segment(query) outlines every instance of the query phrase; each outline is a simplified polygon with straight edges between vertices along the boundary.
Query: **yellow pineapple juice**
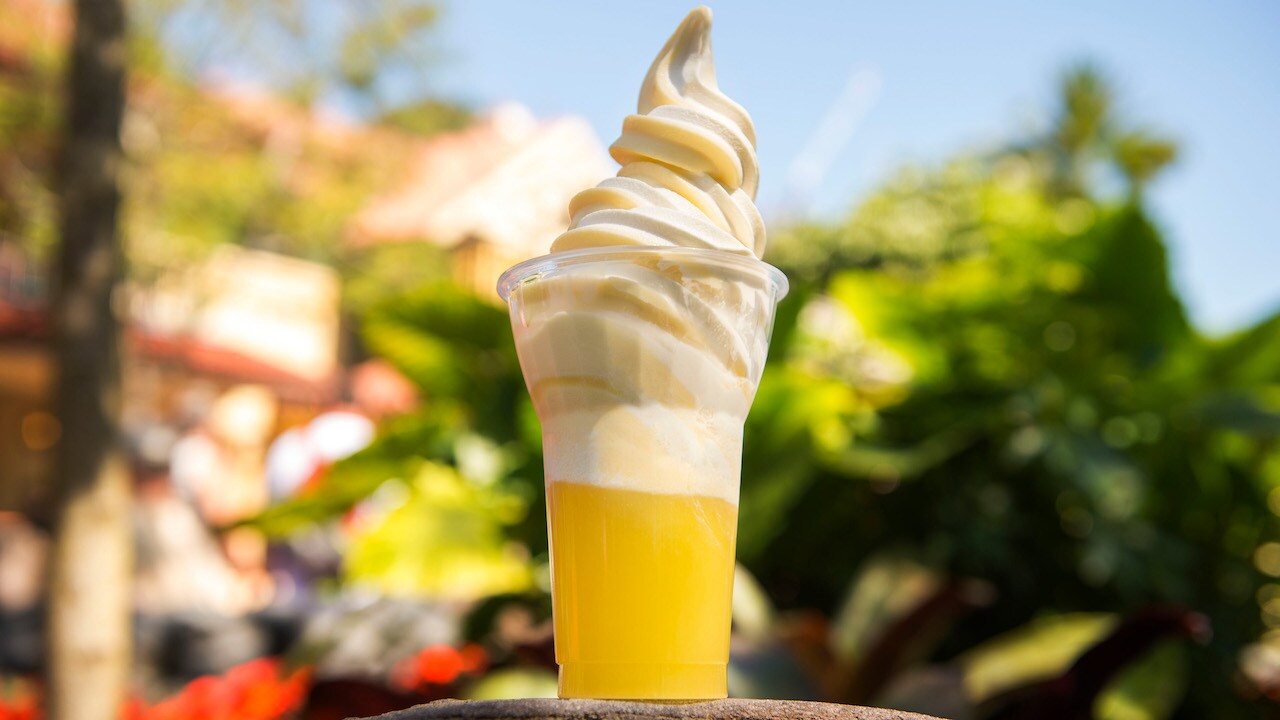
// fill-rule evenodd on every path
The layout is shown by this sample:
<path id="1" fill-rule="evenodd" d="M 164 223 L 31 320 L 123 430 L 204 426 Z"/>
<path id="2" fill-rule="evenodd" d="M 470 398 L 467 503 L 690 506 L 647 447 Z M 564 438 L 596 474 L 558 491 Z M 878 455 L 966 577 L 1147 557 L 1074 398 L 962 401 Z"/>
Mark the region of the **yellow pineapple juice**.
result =
<path id="1" fill-rule="evenodd" d="M 725 697 L 737 508 L 722 498 L 599 487 L 579 482 L 553 480 L 546 485 L 551 534 L 557 662 L 561 665 L 560 690 L 563 697 L 699 699 Z"/>

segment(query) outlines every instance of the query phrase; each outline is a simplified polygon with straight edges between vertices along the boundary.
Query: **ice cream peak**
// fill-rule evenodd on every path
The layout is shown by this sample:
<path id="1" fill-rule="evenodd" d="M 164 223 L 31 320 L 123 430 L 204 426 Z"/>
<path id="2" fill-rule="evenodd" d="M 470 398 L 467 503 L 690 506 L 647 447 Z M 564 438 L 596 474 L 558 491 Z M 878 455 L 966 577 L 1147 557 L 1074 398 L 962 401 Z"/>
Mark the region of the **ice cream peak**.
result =
<path id="1" fill-rule="evenodd" d="M 759 176 L 754 127 L 746 111 L 718 89 L 710 38 L 711 11 L 703 5 L 692 11 L 671 36 L 651 66 L 641 88 L 637 112 L 624 119 L 622 134 L 610 148 L 610 155 L 623 166 L 616 176 L 578 194 L 570 203 L 571 227 L 552 244 L 553 253 L 592 247 L 642 245 L 705 248 L 761 257 L 765 243 L 764 225 L 754 201 Z"/>

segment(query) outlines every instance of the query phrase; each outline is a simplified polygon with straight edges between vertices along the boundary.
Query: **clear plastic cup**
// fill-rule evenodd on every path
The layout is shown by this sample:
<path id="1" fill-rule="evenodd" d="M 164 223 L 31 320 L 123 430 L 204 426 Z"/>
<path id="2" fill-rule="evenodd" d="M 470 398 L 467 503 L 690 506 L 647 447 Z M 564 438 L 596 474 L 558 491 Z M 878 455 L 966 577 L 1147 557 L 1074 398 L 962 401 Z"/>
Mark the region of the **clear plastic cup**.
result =
<path id="1" fill-rule="evenodd" d="M 499 281 L 499 293 L 507 301 L 523 374 L 542 424 L 552 563 L 554 625 L 561 697 L 644 699 L 707 699 L 725 697 L 743 425 L 763 369 L 776 306 L 789 287 L 781 271 L 755 259 L 701 248 L 593 248 L 535 258 L 509 269 Z"/>

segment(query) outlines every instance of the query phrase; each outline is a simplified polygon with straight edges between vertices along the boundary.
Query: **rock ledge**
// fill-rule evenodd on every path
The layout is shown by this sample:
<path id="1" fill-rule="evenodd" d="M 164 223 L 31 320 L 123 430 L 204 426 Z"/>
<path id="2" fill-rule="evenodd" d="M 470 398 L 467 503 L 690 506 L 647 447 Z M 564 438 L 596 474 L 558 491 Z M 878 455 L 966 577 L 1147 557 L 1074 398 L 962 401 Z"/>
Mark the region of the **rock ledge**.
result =
<path id="1" fill-rule="evenodd" d="M 378 716 L 380 720 L 937 720 L 925 715 L 884 709 L 816 702 L 736 699 L 685 703 L 655 703 L 624 701 L 523 699 L 476 701 L 442 700 Z"/>

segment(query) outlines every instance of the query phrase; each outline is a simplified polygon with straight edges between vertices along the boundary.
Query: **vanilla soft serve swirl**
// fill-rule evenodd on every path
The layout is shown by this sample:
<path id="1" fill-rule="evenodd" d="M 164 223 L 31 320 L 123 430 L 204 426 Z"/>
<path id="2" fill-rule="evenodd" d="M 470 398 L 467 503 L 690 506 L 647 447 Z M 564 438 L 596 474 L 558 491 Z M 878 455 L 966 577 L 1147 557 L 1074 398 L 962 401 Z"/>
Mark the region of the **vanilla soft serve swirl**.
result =
<path id="1" fill-rule="evenodd" d="M 711 12 L 702 6 L 688 15 L 665 45 L 643 81 L 637 113 L 627 117 L 610 154 L 623 166 L 616 176 L 578 194 L 570 204 L 571 226 L 553 243 L 551 259 L 564 254 L 564 267 L 513 289 L 511 310 L 522 370 L 543 426 L 547 479 L 654 492 L 714 496 L 737 503 L 743 423 L 762 372 L 777 289 L 757 261 L 766 243 L 763 223 L 754 201 L 759 176 L 754 129 L 747 113 L 718 89 L 710 42 Z M 648 252 L 587 259 L 566 254 L 591 248 L 626 250 L 637 246 Z M 718 251 L 692 257 L 675 247 Z"/>
<path id="2" fill-rule="evenodd" d="M 761 256 L 765 242 L 764 224 L 754 202 L 759 176 L 754 127 L 746 111 L 718 89 L 710 39 L 711 11 L 701 6 L 687 16 L 657 56 L 642 84 L 637 113 L 625 118 L 622 134 L 610 148 L 610 155 L 623 166 L 617 176 L 578 194 L 570 204 L 571 227 L 552 244 L 553 252 L 600 246 L 631 245 L 700 247 Z"/>

